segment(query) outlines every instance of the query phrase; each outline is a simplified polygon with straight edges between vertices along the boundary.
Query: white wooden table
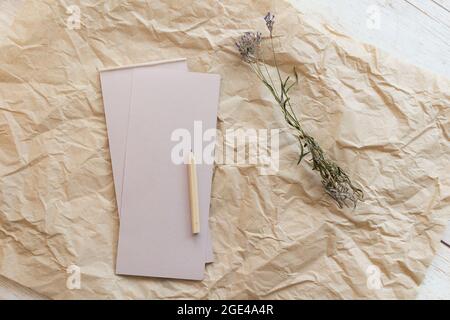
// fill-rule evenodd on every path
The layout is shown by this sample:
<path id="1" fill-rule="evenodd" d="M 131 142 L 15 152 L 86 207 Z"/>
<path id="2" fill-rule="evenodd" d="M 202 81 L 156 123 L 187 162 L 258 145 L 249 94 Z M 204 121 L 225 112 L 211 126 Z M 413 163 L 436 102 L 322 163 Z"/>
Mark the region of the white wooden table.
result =
<path id="1" fill-rule="evenodd" d="M 295 6 L 304 13 L 316 17 L 317 21 L 327 22 L 330 27 L 363 42 L 372 44 L 406 61 L 450 78 L 450 0 L 288 0 Z M 419 290 L 418 299 L 450 299 L 450 247 L 441 244 L 436 256 Z M 0 299 L 34 299 L 45 298 L 28 289 L 0 276 Z M 0 40 L 5 34 L 13 20 L 16 12 L 24 0 L 0 0 Z M 442 239 L 450 245 L 450 225 Z M 276 2 L 281 0 L 273 0 L 275 12 Z"/>
<path id="2" fill-rule="evenodd" d="M 445 76 L 450 79 L 450 0 L 288 0 L 299 10 L 322 21 L 326 21 L 329 26 L 359 41 L 373 45 L 405 61 Z"/>

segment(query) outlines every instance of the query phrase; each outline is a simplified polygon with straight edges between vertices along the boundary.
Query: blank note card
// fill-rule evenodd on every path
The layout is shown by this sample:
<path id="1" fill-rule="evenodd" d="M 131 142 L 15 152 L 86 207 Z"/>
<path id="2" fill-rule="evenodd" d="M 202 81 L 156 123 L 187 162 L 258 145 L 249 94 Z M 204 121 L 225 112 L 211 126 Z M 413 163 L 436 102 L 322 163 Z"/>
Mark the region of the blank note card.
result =
<path id="1" fill-rule="evenodd" d="M 159 70 L 150 73 L 136 68 L 133 73 L 133 81 L 127 141 L 121 208 L 121 218 L 116 272 L 122 274 L 202 280 L 204 272 L 204 251 L 208 242 L 206 231 L 194 236 L 191 231 L 187 168 L 185 164 L 174 163 L 172 153 L 175 142 L 171 140 L 174 130 L 181 129 L 186 130 L 194 135 L 194 122 L 201 121 L 203 129 L 216 128 L 216 122 L 220 80 L 219 75 Z M 210 201 L 212 170 L 212 165 L 202 162 L 202 154 L 196 154 L 200 200 L 201 229 L 206 230 Z"/>

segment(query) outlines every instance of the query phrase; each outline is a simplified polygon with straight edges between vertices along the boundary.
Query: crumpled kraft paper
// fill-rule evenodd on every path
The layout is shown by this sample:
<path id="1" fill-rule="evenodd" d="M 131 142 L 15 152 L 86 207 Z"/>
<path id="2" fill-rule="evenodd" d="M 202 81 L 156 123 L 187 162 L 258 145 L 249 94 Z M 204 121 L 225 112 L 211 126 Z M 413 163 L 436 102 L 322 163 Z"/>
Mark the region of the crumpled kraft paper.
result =
<path id="1" fill-rule="evenodd" d="M 449 131 L 450 81 L 399 61 L 372 47 L 358 43 L 314 21 L 282 1 L 73 1 L 47 1 L 27 1 L 0 47 L 0 274 L 51 298 L 326 298 L 413 298 L 435 251 L 450 212 L 449 164 L 450 158 Z M 219 129 L 234 128 L 286 128 L 285 122 L 268 92 L 238 57 L 232 41 L 245 31 L 264 27 L 262 18 L 269 9 L 276 14 L 276 45 L 283 70 L 288 73 L 295 64 L 299 74 L 299 84 L 293 92 L 296 109 L 306 128 L 364 189 L 367 199 L 354 210 L 339 210 L 323 192 L 318 176 L 305 165 L 297 166 L 298 146 L 287 128 L 280 137 L 280 170 L 275 176 L 260 176 L 258 168 L 250 166 L 217 165 L 215 169 L 210 223 L 214 240 L 215 262 L 207 267 L 205 281 L 198 282 L 119 276 L 114 275 L 118 227 L 118 219 L 99 78 L 98 68 L 124 65 L 187 56 L 191 71 L 221 73 L 222 85 L 219 112 Z M 69 290 L 67 267 L 77 265 L 81 272 L 81 289 Z M 70 29 L 68 7 L 74 4 L 80 8 L 80 29 Z M 382 286 L 375 285 L 378 270 Z"/>

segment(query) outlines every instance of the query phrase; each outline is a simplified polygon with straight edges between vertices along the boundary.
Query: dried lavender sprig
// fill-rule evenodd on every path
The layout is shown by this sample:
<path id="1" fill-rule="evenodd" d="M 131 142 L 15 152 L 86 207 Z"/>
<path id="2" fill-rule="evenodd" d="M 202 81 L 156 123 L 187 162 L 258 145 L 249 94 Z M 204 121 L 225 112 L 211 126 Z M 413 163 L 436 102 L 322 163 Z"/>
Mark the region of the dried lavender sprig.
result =
<path id="1" fill-rule="evenodd" d="M 260 46 L 261 40 L 261 32 L 245 32 L 244 35 L 239 38 L 235 43 L 236 47 L 237 47 L 242 59 L 246 62 L 249 63 L 257 62 L 256 52 L 257 52 Z"/>
<path id="2" fill-rule="evenodd" d="M 274 20 L 275 16 L 269 12 L 268 12 L 264 18 L 267 27 L 270 33 L 271 35 L 273 30 Z"/>
<path id="3" fill-rule="evenodd" d="M 293 86 L 299 81 L 294 67 L 295 80 L 290 82 L 290 76 L 283 80 L 277 63 L 273 40 L 274 15 L 269 12 L 264 18 L 266 26 L 270 33 L 271 48 L 273 55 L 274 63 L 277 73 L 279 89 L 276 87 L 272 77 L 265 63 L 260 54 L 261 36 L 260 32 L 246 32 L 236 43 L 242 59 L 249 64 L 258 77 L 269 90 L 279 105 L 289 126 L 295 130 L 300 148 L 300 155 L 297 165 L 307 156 L 311 156 L 309 160 L 313 170 L 319 172 L 325 192 L 336 202 L 339 207 L 350 206 L 356 207 L 357 202 L 363 200 L 363 191 L 352 183 L 346 172 L 335 163 L 327 157 L 324 151 L 315 140 L 315 139 L 304 131 L 292 107 L 288 93 Z"/>

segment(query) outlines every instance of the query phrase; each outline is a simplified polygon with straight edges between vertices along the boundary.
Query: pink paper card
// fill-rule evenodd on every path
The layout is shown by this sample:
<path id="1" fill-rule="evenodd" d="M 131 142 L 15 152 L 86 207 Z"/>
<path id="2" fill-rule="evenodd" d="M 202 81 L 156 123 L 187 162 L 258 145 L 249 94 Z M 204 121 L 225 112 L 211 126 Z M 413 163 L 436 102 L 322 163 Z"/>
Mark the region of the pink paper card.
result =
<path id="1" fill-rule="evenodd" d="M 123 185 L 124 165 L 126 149 L 126 142 L 128 129 L 130 106 L 131 100 L 133 72 L 137 69 L 144 70 L 149 73 L 155 70 L 168 70 L 184 72 L 189 72 L 185 58 L 180 59 L 161 61 L 139 65 L 108 69 L 100 71 L 100 76 L 105 113 L 109 142 L 113 173 L 117 205 L 119 209 L 119 217 L 121 212 L 120 211 Z M 207 243 L 205 246 L 205 262 L 209 263 L 213 261 L 213 254 L 211 237 L 208 223 L 205 230 L 207 234 Z"/>
<path id="2" fill-rule="evenodd" d="M 219 95 L 220 79 L 219 75 L 161 70 L 154 70 L 150 73 L 143 69 L 135 69 L 132 78 L 132 89 L 131 104 L 127 137 L 121 206 L 121 218 L 116 270 L 118 274 L 149 276 L 198 280 L 203 280 L 205 244 L 207 240 L 207 216 L 209 211 L 212 175 L 212 163 L 206 164 L 202 150 L 196 143 L 194 153 L 196 157 L 199 189 L 199 199 L 202 231 L 195 236 L 191 232 L 187 166 L 183 163 L 179 163 L 179 157 L 174 157 L 177 143 L 173 138 L 187 133 L 191 135 L 189 139 L 193 141 L 209 129 L 215 130 Z M 202 131 L 198 134 L 198 123 L 202 123 Z"/>
<path id="3" fill-rule="evenodd" d="M 117 205 L 120 209 L 122 195 L 124 163 L 126 148 L 126 141 L 132 89 L 132 77 L 134 69 L 142 69 L 149 73 L 155 70 L 176 70 L 184 72 L 188 72 L 187 64 L 185 59 L 178 59 L 174 60 L 161 61 L 142 65 L 119 68 L 107 69 L 100 72 L 102 91 L 109 142 L 110 151 L 113 170 L 114 181 Z"/>

